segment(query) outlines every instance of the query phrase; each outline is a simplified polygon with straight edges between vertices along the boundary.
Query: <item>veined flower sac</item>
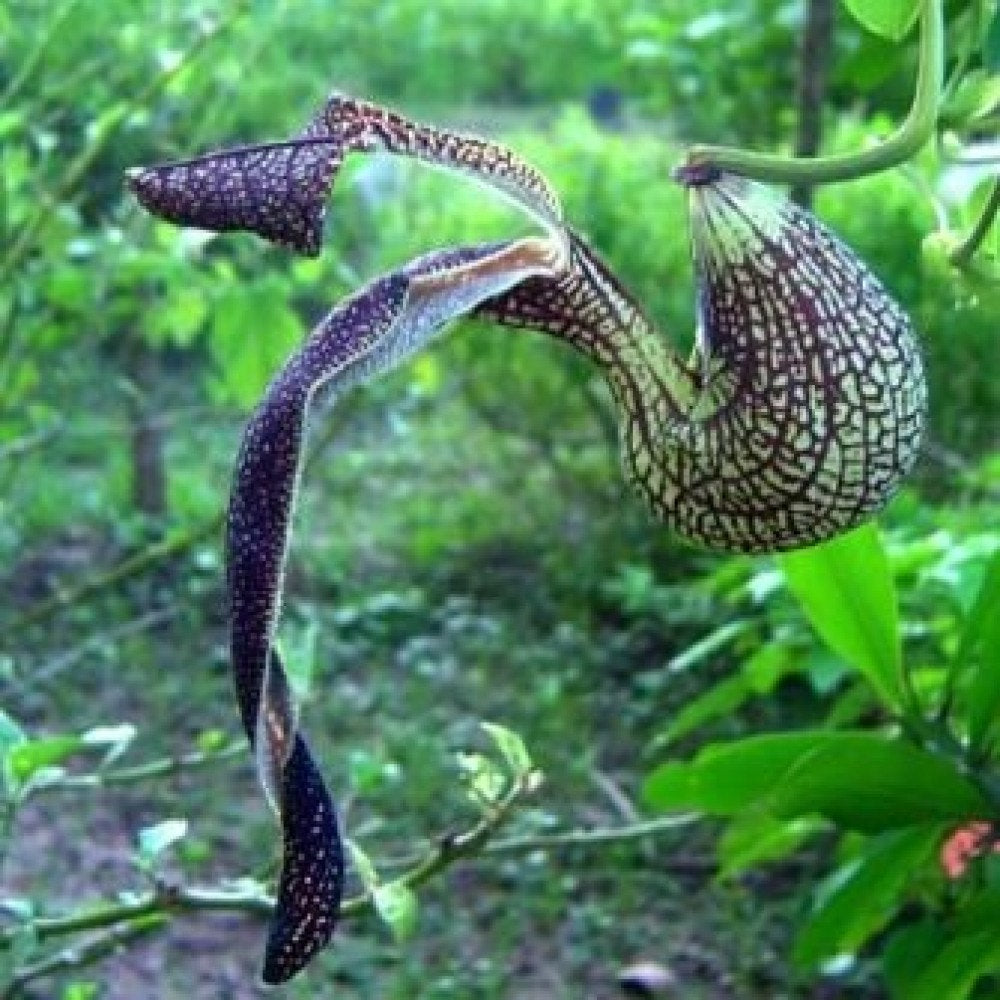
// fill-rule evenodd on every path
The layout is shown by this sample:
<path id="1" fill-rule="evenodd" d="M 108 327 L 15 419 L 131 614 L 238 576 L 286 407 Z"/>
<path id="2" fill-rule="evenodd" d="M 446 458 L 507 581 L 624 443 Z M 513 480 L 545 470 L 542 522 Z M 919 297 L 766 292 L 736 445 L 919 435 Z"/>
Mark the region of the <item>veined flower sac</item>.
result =
<path id="1" fill-rule="evenodd" d="M 921 439 L 926 407 L 926 388 L 920 352 L 909 319 L 863 262 L 810 214 L 752 181 L 705 166 L 678 170 L 678 179 L 688 187 L 698 299 L 697 357 L 701 390 L 694 395 L 689 414 L 670 429 L 680 444 L 660 481 L 636 482 L 652 504 L 685 535 L 714 547 L 760 552 L 814 543 L 856 525 L 886 503 L 914 462 Z"/>

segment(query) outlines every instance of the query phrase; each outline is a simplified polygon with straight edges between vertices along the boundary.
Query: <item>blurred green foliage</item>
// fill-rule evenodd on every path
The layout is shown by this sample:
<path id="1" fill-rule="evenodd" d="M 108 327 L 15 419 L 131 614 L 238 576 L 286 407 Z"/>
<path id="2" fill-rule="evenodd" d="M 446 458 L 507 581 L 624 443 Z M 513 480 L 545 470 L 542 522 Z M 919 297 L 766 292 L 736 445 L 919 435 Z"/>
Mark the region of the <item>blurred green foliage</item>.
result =
<path id="1" fill-rule="evenodd" d="M 996 160 L 959 164 L 946 141 L 903 169 L 817 192 L 816 211 L 854 246 L 913 313 L 925 346 L 932 401 L 928 455 L 884 518 L 886 559 L 873 534 L 840 589 L 828 585 L 842 563 L 809 553 L 798 566 L 696 553 L 655 527 L 621 485 L 610 399 L 590 367 L 543 337 L 471 323 L 316 426 L 289 585 L 289 624 L 282 636 L 337 786 L 351 788 L 350 826 L 373 857 L 406 855 L 470 808 L 452 752 L 490 749 L 471 719 L 496 717 L 523 733 L 549 784 L 516 833 L 628 821 L 644 770 L 671 767 L 673 800 L 712 810 L 692 789 L 702 767 L 726 824 L 717 842 L 704 832 L 580 853 L 500 857 L 421 895 L 420 930 L 403 949 L 361 922 L 320 965 L 313 985 L 353 996 L 508 996 L 512 962 L 547 996 L 606 995 L 617 961 L 657 949 L 692 996 L 707 995 L 728 976 L 731 995 L 811 995 L 817 968 L 855 996 L 878 996 L 877 977 L 908 999 L 916 971 L 964 996 L 995 966 L 996 858 L 980 858 L 966 882 L 945 881 L 935 857 L 942 836 L 979 809 L 995 735 L 1000 382 L 996 378 L 1000 292 L 988 273 L 952 266 L 945 236 L 967 232 L 983 210 Z M 247 874 L 247 856 L 265 857 L 274 835 L 247 774 L 212 771 L 115 793 L 66 780 L 193 747 L 223 767 L 236 726 L 225 669 L 217 524 L 243 416 L 307 326 L 357 284 L 429 247 L 508 234 L 523 223 L 472 185 L 380 158 L 350 164 L 331 201 L 324 257 L 300 262 L 244 236 L 211 237 L 150 222 L 123 192 L 127 167 L 294 132 L 334 86 L 503 139 L 548 174 L 576 223 L 682 349 L 692 343 L 693 307 L 683 196 L 666 178 L 688 139 L 788 149 L 793 135 L 797 40 L 805 4 L 791 0 L 541 0 L 234 3 L 16 0 L 0 10 L 0 525 L 6 643 L 0 650 L 0 751 L 11 856 L 4 874 L 3 976 L 50 955 L 31 920 L 161 875 L 210 880 Z M 854 150 L 887 133 L 906 110 L 915 60 L 912 34 L 896 45 L 842 14 L 837 20 L 825 148 Z M 949 2 L 949 138 L 986 143 L 996 134 L 997 5 Z M 59 882 L 65 843 L 89 844 L 113 821 L 129 860 L 107 883 Z M 840 777 L 855 762 L 837 801 L 819 801 L 807 767 L 786 783 L 794 740 Z M 76 584 L 148 551 L 152 542 L 173 554 L 60 604 Z M 191 939 L 174 937 L 160 972 L 171 989 L 192 993 Z M 66 999 L 116 995 L 98 972 L 70 972 L 59 985 Z M 763 795 L 750 801 L 740 747 L 770 760 Z M 157 466 L 165 478 L 165 507 L 137 502 L 136 482 Z M 241 953 L 238 984 L 253 976 L 258 929 L 216 950 Z M 711 849 L 724 879 L 688 892 L 691 874 Z M 1000 259 L 995 227 L 976 261 L 986 271 Z M 870 804 L 893 791 L 904 828 Z M 737 764 L 736 802 L 716 773 L 727 760 Z M 217 962 L 196 987 L 215 997 L 223 988 Z M 837 603 L 863 577 L 861 615 Z M 44 805 L 53 795 L 78 795 L 80 814 Z M 411 901 L 388 903 L 408 927 Z M 891 719 L 907 708 L 906 740 Z M 74 870 L 91 870 L 85 845 Z M 919 728 L 943 715 L 945 730 Z"/>

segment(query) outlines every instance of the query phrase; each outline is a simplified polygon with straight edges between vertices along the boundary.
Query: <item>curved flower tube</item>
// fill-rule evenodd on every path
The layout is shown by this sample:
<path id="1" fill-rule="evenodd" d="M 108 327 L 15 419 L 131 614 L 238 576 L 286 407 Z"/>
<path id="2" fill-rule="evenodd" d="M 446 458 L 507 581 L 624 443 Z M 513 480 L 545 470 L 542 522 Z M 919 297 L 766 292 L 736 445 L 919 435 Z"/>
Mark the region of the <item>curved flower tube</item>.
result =
<path id="1" fill-rule="evenodd" d="M 319 390 L 338 394 L 418 350 L 448 322 L 474 312 L 510 326 L 536 328 L 566 341 L 598 363 L 609 380 L 620 412 L 623 459 L 627 476 L 659 518 L 690 540 L 732 552 L 767 552 L 812 544 L 855 525 L 885 503 L 916 458 L 927 399 L 919 351 L 908 319 L 862 262 L 812 216 L 751 182 L 703 164 L 683 168 L 678 177 L 689 188 L 699 321 L 695 350 L 688 363 L 680 359 L 607 266 L 564 222 L 558 200 L 543 176 L 503 146 L 418 125 L 373 105 L 334 95 L 298 138 L 135 171 L 129 181 L 144 207 L 172 221 L 223 231 L 248 230 L 301 252 L 319 253 L 326 195 L 347 152 L 383 149 L 466 174 L 511 200 L 544 228 L 544 237 L 436 251 L 370 284 L 330 312 L 272 382 L 244 434 L 230 501 L 227 535 L 231 652 L 238 701 L 265 793 L 280 817 L 285 850 L 277 902 L 265 956 L 264 981 L 282 982 L 298 972 L 331 937 L 342 892 L 344 863 L 335 810 L 302 736 L 274 638 L 305 426 L 311 400 Z"/>
<path id="2" fill-rule="evenodd" d="M 236 691 L 244 726 L 254 748 L 261 783 L 282 824 L 284 855 L 276 909 L 266 951 L 263 977 L 267 983 L 282 982 L 303 967 L 332 934 L 343 887 L 344 860 L 334 809 L 299 729 L 290 689 L 273 641 L 309 404 L 318 391 L 337 395 L 356 382 L 381 372 L 424 345 L 446 322 L 529 275 L 547 274 L 556 262 L 550 244 L 539 240 L 520 241 L 430 254 L 371 284 L 329 313 L 275 378 L 248 423 L 240 448 L 227 519 L 227 564 L 231 654 Z"/>

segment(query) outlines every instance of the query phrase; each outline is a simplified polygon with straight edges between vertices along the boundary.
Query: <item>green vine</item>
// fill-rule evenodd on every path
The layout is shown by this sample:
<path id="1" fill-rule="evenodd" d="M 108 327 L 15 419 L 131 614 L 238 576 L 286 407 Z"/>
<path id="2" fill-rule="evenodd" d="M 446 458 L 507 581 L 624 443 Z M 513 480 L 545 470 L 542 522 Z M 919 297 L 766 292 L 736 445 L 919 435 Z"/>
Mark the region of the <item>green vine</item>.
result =
<path id="1" fill-rule="evenodd" d="M 934 134 L 942 101 L 944 70 L 945 40 L 942 0 L 922 0 L 919 65 L 913 103 L 905 119 L 896 131 L 874 147 L 850 153 L 821 157 L 798 158 L 709 145 L 694 146 L 687 152 L 687 167 L 709 165 L 761 181 L 803 185 L 815 185 L 855 179 L 901 165 L 918 153 Z"/>
<path id="2" fill-rule="evenodd" d="M 992 189 L 981 214 L 967 237 L 953 251 L 950 256 L 952 263 L 959 267 L 968 265 L 985 239 L 1000 212 L 1000 177 L 993 182 Z"/>

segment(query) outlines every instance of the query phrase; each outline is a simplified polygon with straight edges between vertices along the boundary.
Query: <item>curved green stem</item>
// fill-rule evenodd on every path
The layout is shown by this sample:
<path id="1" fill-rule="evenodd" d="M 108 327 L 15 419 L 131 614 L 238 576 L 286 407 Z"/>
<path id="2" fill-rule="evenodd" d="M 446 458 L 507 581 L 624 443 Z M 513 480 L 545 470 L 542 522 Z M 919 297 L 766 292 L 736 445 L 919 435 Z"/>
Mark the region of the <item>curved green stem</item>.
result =
<path id="1" fill-rule="evenodd" d="M 794 158 L 726 147 L 694 146 L 687 153 L 687 165 L 709 165 L 758 180 L 780 183 L 813 185 L 855 179 L 900 165 L 914 156 L 933 135 L 941 103 L 943 85 L 945 44 L 942 0 L 922 0 L 918 74 L 913 103 L 905 119 L 898 129 L 877 146 L 852 153 L 822 157 Z"/>
<path id="2" fill-rule="evenodd" d="M 968 236 L 951 254 L 951 262 L 958 266 L 963 266 L 969 263 L 985 239 L 1000 211 L 1000 177 L 994 183 L 982 213 Z"/>

